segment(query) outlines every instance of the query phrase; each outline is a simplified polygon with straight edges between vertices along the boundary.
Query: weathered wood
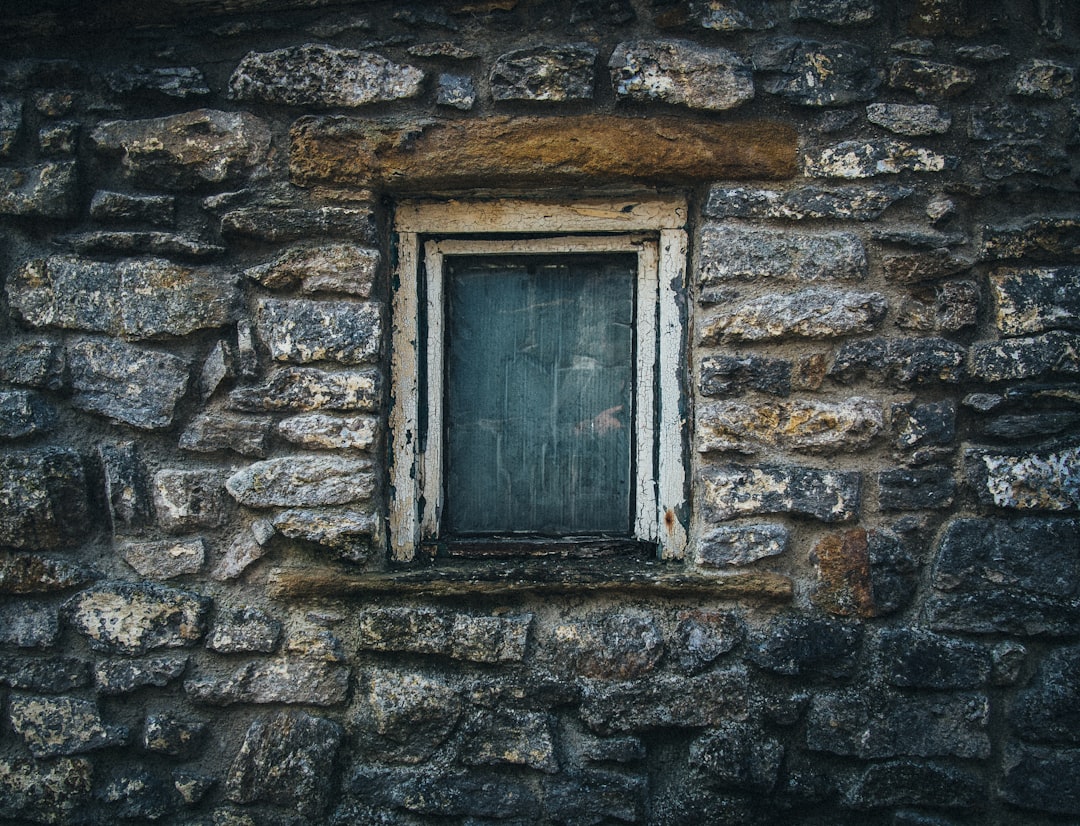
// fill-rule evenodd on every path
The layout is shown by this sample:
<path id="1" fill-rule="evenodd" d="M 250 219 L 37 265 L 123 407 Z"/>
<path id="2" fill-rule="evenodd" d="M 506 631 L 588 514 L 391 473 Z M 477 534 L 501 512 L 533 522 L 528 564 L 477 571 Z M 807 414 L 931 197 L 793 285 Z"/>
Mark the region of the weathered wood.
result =
<path id="1" fill-rule="evenodd" d="M 762 572 L 709 576 L 668 569 L 663 565 L 605 559 L 600 565 L 546 560 L 541 563 L 503 563 L 487 560 L 471 565 L 451 564 L 386 573 L 351 574 L 341 569 L 275 569 L 270 572 L 267 592 L 275 599 L 368 597 L 381 595 L 446 597 L 548 594 L 623 594 L 649 596 L 731 599 L 758 599 L 769 602 L 787 602 L 793 598 L 793 584 L 789 578 L 775 573 Z"/>

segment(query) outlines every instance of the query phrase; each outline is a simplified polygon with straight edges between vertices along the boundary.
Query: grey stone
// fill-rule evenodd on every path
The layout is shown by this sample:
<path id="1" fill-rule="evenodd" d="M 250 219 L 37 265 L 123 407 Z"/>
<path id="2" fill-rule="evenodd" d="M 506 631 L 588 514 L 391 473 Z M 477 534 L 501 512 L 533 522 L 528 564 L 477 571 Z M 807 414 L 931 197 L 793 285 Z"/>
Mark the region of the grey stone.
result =
<path id="1" fill-rule="evenodd" d="M 147 752 L 183 759 L 194 757 L 200 746 L 206 731 L 206 723 L 186 720 L 175 715 L 166 713 L 147 716 L 143 729 L 142 746 Z"/>
<path id="2" fill-rule="evenodd" d="M 471 77 L 446 73 L 440 73 L 437 80 L 436 101 L 438 105 L 450 107 L 464 111 L 472 109 L 476 99 L 476 89 Z"/>
<path id="3" fill-rule="evenodd" d="M 77 192 L 78 184 L 76 163 L 72 161 L 54 161 L 20 169 L 10 168 L 0 169 L 0 215 L 6 215 L 33 218 L 71 218 L 77 209 Z"/>
<path id="4" fill-rule="evenodd" d="M 695 438 L 698 452 L 725 451 L 748 454 L 779 449 L 816 453 L 831 453 L 864 449 L 872 444 L 884 426 L 883 413 L 878 402 L 864 398 L 851 398 L 841 402 L 804 401 L 749 403 L 734 400 L 715 402 L 697 407 Z"/>
<path id="5" fill-rule="evenodd" d="M 305 448 L 344 449 L 359 449 L 364 450 L 372 447 L 378 432 L 378 419 L 373 416 L 337 416 L 329 414 L 305 414 L 284 419 L 278 423 L 278 434 L 288 441 Z"/>
<path id="6" fill-rule="evenodd" d="M 982 231 L 983 257 L 988 260 L 1023 258 L 1058 263 L 1057 259 L 1075 257 L 1080 249 L 1080 219 L 1073 217 L 1054 217 L 1037 219 L 1014 225 L 985 226 Z"/>
<path id="7" fill-rule="evenodd" d="M 15 821 L 51 824 L 61 824 L 71 822 L 79 811 L 84 810 L 91 798 L 92 784 L 92 764 L 84 758 L 62 758 L 43 763 L 29 759 L 16 758 L 0 760 L 0 817 L 10 818 Z"/>
<path id="8" fill-rule="evenodd" d="M 630 680 L 639 679 L 655 670 L 664 652 L 663 634 L 652 617 L 621 612 L 615 613 L 603 612 L 578 621 L 558 623 L 553 629 L 547 653 L 554 671 L 572 676 L 606 680 Z"/>
<path id="9" fill-rule="evenodd" d="M 896 435 L 896 445 L 899 449 L 908 450 L 953 444 L 956 436 L 956 411 L 955 404 L 951 399 L 938 402 L 897 404 L 892 407 L 892 420 Z"/>
<path id="10" fill-rule="evenodd" d="M 814 288 L 793 292 L 776 292 L 746 301 L 734 308 L 717 313 L 706 320 L 701 333 L 701 343 L 714 344 L 723 341 L 772 341 L 791 337 L 822 339 L 872 332 L 885 317 L 888 307 L 885 295 L 875 292 L 868 293 L 821 288 Z"/>
<path id="11" fill-rule="evenodd" d="M 117 341 L 102 339 L 84 339 L 68 346 L 67 355 L 73 392 L 71 403 L 76 408 L 99 414 L 119 422 L 144 430 L 162 429 L 171 425 L 176 405 L 186 392 L 189 375 L 188 366 L 182 358 L 168 353 L 145 349 Z"/>
<path id="12" fill-rule="evenodd" d="M 86 527 L 90 522 L 85 475 L 81 458 L 73 449 L 52 447 L 11 454 L 0 457 L 0 544 L 12 548 L 31 550 L 49 550 L 77 545 L 86 538 Z"/>
<path id="13" fill-rule="evenodd" d="M 202 72 L 194 67 L 158 67 L 130 66 L 110 70 L 104 73 L 105 82 L 111 92 L 118 95 L 127 95 L 147 93 L 155 93 L 171 98 L 184 99 L 209 95 L 211 91 Z"/>
<path id="14" fill-rule="evenodd" d="M 767 92 L 777 95 L 795 104 L 814 107 L 837 106 L 873 99 L 882 80 L 881 72 L 873 67 L 872 55 L 865 46 L 847 42 L 824 43 L 790 38 L 782 38 L 764 43 L 754 53 L 753 64 L 756 71 L 777 74 L 765 80 L 763 87 Z"/>
<path id="15" fill-rule="evenodd" d="M 223 525 L 227 517 L 227 500 L 224 494 L 221 475 L 215 471 L 176 469 L 165 468 L 158 471 L 153 478 L 153 495 L 158 524 L 164 529 L 175 534 L 202 528 L 215 528 Z"/>
<path id="16" fill-rule="evenodd" d="M 96 221 L 105 222 L 146 223 L 157 226 L 172 226 L 175 220 L 176 200 L 174 196 L 156 195 L 138 195 L 101 190 L 94 194 L 90 206 L 90 217 Z"/>
<path id="17" fill-rule="evenodd" d="M 524 658 L 532 620 L 532 614 L 504 616 L 483 616 L 431 608 L 371 608 L 362 612 L 359 619 L 359 647 L 363 650 L 441 655 L 459 660 L 484 663 L 504 663 L 521 662 Z"/>
<path id="18" fill-rule="evenodd" d="M 977 63 L 991 63 L 1006 59 L 1011 55 L 1008 48 L 1000 44 L 991 44 L 989 45 L 966 45 L 956 48 L 956 54 L 957 58 Z"/>
<path id="19" fill-rule="evenodd" d="M 678 612 L 674 639 L 668 644 L 669 653 L 676 658 L 677 666 L 686 673 L 695 674 L 707 669 L 721 656 L 733 650 L 742 643 L 746 633 L 745 625 L 738 616 L 732 613 L 705 609 L 688 609 Z"/>
<path id="20" fill-rule="evenodd" d="M 182 676 L 188 665 L 188 657 L 158 657 L 140 660 L 126 659 L 97 661 L 94 666 L 94 681 L 99 692 L 104 695 L 121 695 L 131 693 L 145 687 L 164 687 Z"/>
<path id="21" fill-rule="evenodd" d="M 51 693 L 61 693 L 88 687 L 90 683 L 90 670 L 87 661 L 72 657 L 53 656 L 29 658 L 0 658 L 0 684 L 5 684 L 16 690 Z"/>
<path id="22" fill-rule="evenodd" d="M 198 594 L 154 584 L 140 583 L 106 582 L 74 595 L 66 606 L 67 623 L 87 640 L 93 650 L 128 655 L 140 655 L 157 648 L 192 646 L 204 636 L 211 599 Z"/>
<path id="23" fill-rule="evenodd" d="M 707 356 L 701 360 L 698 383 L 701 394 L 707 397 L 722 397 L 739 395 L 750 389 L 775 396 L 787 396 L 791 390 L 793 365 L 790 361 L 751 354 L 747 355 L 732 355 L 723 354 Z"/>
<path id="24" fill-rule="evenodd" d="M 867 141 L 845 141 L 805 155 L 804 160 L 804 171 L 809 177 L 856 179 L 867 178 L 885 174 L 942 172 L 956 167 L 959 160 L 954 156 L 949 156 L 902 141 L 887 138 Z"/>
<path id="25" fill-rule="evenodd" d="M 299 539 L 333 549 L 339 558 L 358 563 L 367 561 L 377 541 L 380 522 L 377 516 L 369 512 L 350 509 L 326 508 L 308 509 L 288 509 L 274 516 L 272 523 L 276 531 L 291 539 Z"/>
<path id="26" fill-rule="evenodd" d="M 198 378 L 198 386 L 200 398 L 204 402 L 208 401 L 214 394 L 223 381 L 234 376 L 234 359 L 232 346 L 224 341 L 219 340 L 211 349 L 204 362 Z"/>
<path id="27" fill-rule="evenodd" d="M 951 115 L 932 105 L 914 105 L 879 103 L 873 103 L 866 107 L 867 118 L 870 122 L 883 127 L 895 133 L 907 136 L 921 136 L 947 133 L 952 123 Z"/>
<path id="28" fill-rule="evenodd" d="M 254 721 L 249 728 L 240 749 L 230 767 L 225 786 L 226 798 L 238 803 L 269 802 L 292 809 L 308 820 L 318 820 L 329 803 L 333 788 L 334 762 L 345 735 L 341 726 L 333 721 L 296 711 L 281 711 Z"/>
<path id="29" fill-rule="evenodd" d="M 1005 801 L 1023 809 L 1062 815 L 1080 815 L 1080 749 L 1066 749 L 1058 750 L 1011 743 L 1006 750 L 1004 760 L 1004 772 L 1000 794 Z"/>
<path id="30" fill-rule="evenodd" d="M 139 820 L 145 823 L 156 822 L 177 811 L 181 805 L 179 796 L 170 777 L 164 773 L 152 772 L 140 767 L 114 769 L 107 773 L 107 779 L 96 776 L 95 798 L 106 806 L 111 816 L 121 820 Z"/>
<path id="31" fill-rule="evenodd" d="M 725 722 L 718 728 L 691 742 L 689 754 L 690 766 L 701 770 L 712 780 L 724 787 L 763 793 L 771 792 L 776 785 L 785 751 L 780 742 L 767 736 L 760 727 L 741 722 Z"/>
<path id="32" fill-rule="evenodd" d="M 53 429 L 57 419 L 55 408 L 37 393 L 25 390 L 0 390 L 0 439 L 21 439 L 46 433 Z"/>
<path id="33" fill-rule="evenodd" d="M 879 506 L 883 511 L 896 511 L 946 508 L 953 504 L 956 491 L 956 485 L 950 468 L 929 468 L 916 470 L 898 469 L 883 471 L 878 474 Z"/>
<path id="34" fill-rule="evenodd" d="M 226 489 L 240 503 L 249 507 L 312 507 L 347 504 L 370 499 L 375 489 L 375 480 L 371 460 L 360 457 L 353 458 L 317 455 L 300 455 L 277 458 L 258 462 L 232 475 L 226 482 Z"/>
<path id="35" fill-rule="evenodd" d="M 321 237 L 341 237 L 369 244 L 377 243 L 378 237 L 371 210 L 363 208 L 330 206 L 313 206 L 308 208 L 262 207 L 249 207 L 232 210 L 222 216 L 221 231 L 225 237 L 246 238 L 275 243 L 308 240 Z"/>
<path id="36" fill-rule="evenodd" d="M 848 383 L 867 373 L 904 384 L 933 382 L 956 383 L 966 378 L 967 348 L 943 338 L 921 338 L 899 339 L 872 338 L 846 342 L 840 347 L 828 372 L 829 377 Z"/>
<path id="37" fill-rule="evenodd" d="M 620 43 L 614 50 L 608 62 L 616 98 L 639 102 L 658 101 L 697 110 L 720 111 L 736 108 L 754 98 L 754 87 L 751 67 L 735 53 L 723 48 L 701 46 L 686 40 L 641 40 Z"/>
<path id="38" fill-rule="evenodd" d="M 0 379 L 13 384 L 41 389 L 58 390 L 65 386 L 65 354 L 63 346 L 57 342 L 45 339 L 37 339 L 26 341 L 9 341 L 0 357 Z"/>
<path id="39" fill-rule="evenodd" d="M 301 363 L 328 360 L 344 364 L 370 363 L 378 358 L 381 341 L 381 316 L 378 303 L 362 302 L 262 299 L 256 305 L 256 330 L 274 360 Z"/>
<path id="40" fill-rule="evenodd" d="M 261 542 L 257 539 L 254 530 L 245 530 L 235 537 L 226 550 L 219 562 L 210 573 L 210 578 L 221 582 L 236 579 L 248 568 L 267 553 L 268 549 L 266 544 L 275 532 L 271 524 L 269 532 L 270 536 Z M 265 520 L 256 520 L 260 522 Z"/>
<path id="41" fill-rule="evenodd" d="M 995 382 L 1039 378 L 1055 374 L 1072 375 L 1080 374 L 1080 334 L 1062 331 L 1051 331 L 1037 336 L 999 341 L 981 342 L 972 346 L 971 357 L 971 371 L 973 376 L 984 381 Z"/>
<path id="42" fill-rule="evenodd" d="M 875 220 L 892 204 L 909 196 L 915 191 L 910 187 L 877 185 L 824 188 L 816 187 L 804 187 L 792 190 L 773 190 L 730 186 L 717 184 L 710 188 L 708 198 L 702 210 L 705 217 L 720 218 L 736 217 L 743 218 L 779 218 L 795 220 L 830 218 L 870 221 Z"/>
<path id="43" fill-rule="evenodd" d="M 16 646 L 22 648 L 48 648 L 57 642 L 60 634 L 59 617 L 56 607 L 45 603 L 27 600 L 6 600 L 0 607 L 0 644 Z"/>
<path id="44" fill-rule="evenodd" d="M 28 595 L 53 593 L 82 586 L 94 580 L 99 575 L 92 570 L 68 563 L 31 554 L 21 554 L 8 551 L 0 551 L 0 595 Z"/>
<path id="45" fill-rule="evenodd" d="M 938 249 L 927 252 L 882 255 L 881 261 L 883 272 L 889 281 L 902 284 L 914 284 L 927 281 L 935 281 L 954 275 L 971 267 L 972 261 L 954 255 L 946 249 Z"/>
<path id="46" fill-rule="evenodd" d="M 407 50 L 411 56 L 422 58 L 443 58 L 460 61 L 470 60 L 478 57 L 475 52 L 450 41 L 433 41 L 435 42 L 422 43 L 410 46 Z"/>
<path id="47" fill-rule="evenodd" d="M 206 556 L 206 547 L 203 538 L 192 538 L 171 540 L 128 542 L 119 547 L 125 561 L 139 574 L 147 578 L 157 580 L 166 580 L 181 576 L 198 573 L 204 565 Z"/>
<path id="48" fill-rule="evenodd" d="M 750 648 L 747 655 L 751 662 L 772 673 L 809 679 L 821 677 L 839 679 L 853 676 L 857 663 L 862 636 L 861 628 L 850 623 L 799 616 L 790 616 L 773 620 Z"/>
<path id="49" fill-rule="evenodd" d="M 909 58 L 894 60 L 889 68 L 889 84 L 891 88 L 912 92 L 921 97 L 951 97 L 961 94 L 973 86 L 977 78 L 976 73 L 970 68 Z"/>
<path id="50" fill-rule="evenodd" d="M 792 0 L 790 7 L 790 16 L 792 20 L 806 20 L 820 22 L 838 26 L 855 25 L 867 23 L 875 19 L 879 12 L 877 0 Z"/>
<path id="51" fill-rule="evenodd" d="M 465 728 L 463 752 L 464 762 L 469 765 L 522 766 L 552 774 L 560 770 L 555 751 L 555 718 L 547 713 L 500 710 L 482 712 L 469 722 Z"/>
<path id="52" fill-rule="evenodd" d="M 645 816 L 648 787 L 646 778 L 615 772 L 601 772 L 594 770 L 572 777 L 560 775 L 545 779 L 543 797 L 544 809 L 555 822 L 570 823 L 591 823 L 616 822 L 625 823 L 642 822 Z M 536 809 L 529 806 L 526 795 L 520 795 L 526 804 L 523 814 Z"/>
<path id="53" fill-rule="evenodd" d="M 13 729 L 23 739 L 34 758 L 47 758 L 71 755 L 124 744 L 129 733 L 124 727 L 106 725 L 95 704 L 89 701 L 68 697 L 41 697 L 15 696 L 9 700 L 9 715 Z"/>
<path id="54" fill-rule="evenodd" d="M 841 693 L 822 693 L 812 698 L 807 718 L 806 742 L 809 749 L 865 759 L 877 759 L 902 756 L 932 757 L 949 756 L 972 759 L 984 759 L 990 756 L 990 741 L 988 735 L 989 703 L 985 695 L 973 693 L 899 696 L 883 692 L 852 691 Z"/>
<path id="55" fill-rule="evenodd" d="M 967 478 L 981 502 L 1003 508 L 1023 510 L 1075 511 L 1080 509 L 1080 446 L 1071 446 L 1052 451 L 1016 453 L 1003 453 L 994 451 L 973 449 L 964 454 Z"/>
<path id="56" fill-rule="evenodd" d="M 406 64 L 396 64 L 375 53 L 341 49 L 319 44 L 305 44 L 267 52 L 250 52 L 243 58 L 229 81 L 229 96 L 235 100 L 250 100 L 297 106 L 357 107 L 382 102 L 415 97 L 420 93 L 424 75 L 421 70 Z"/>
<path id="57" fill-rule="evenodd" d="M 1016 95 L 1041 99 L 1059 100 L 1072 94 L 1075 83 L 1076 70 L 1073 66 L 1054 61 L 1033 58 L 1025 61 L 1017 68 L 1010 87 L 1010 92 Z"/>
<path id="58" fill-rule="evenodd" d="M 959 639 L 913 628 L 898 628 L 881 630 L 877 640 L 876 657 L 877 668 L 890 685 L 905 688 L 920 688 L 940 690 L 953 689 L 973 689 L 986 685 L 991 673 L 990 652 L 985 646 Z"/>
<path id="59" fill-rule="evenodd" d="M 152 512 L 152 496 L 146 470 L 134 441 L 110 444 L 106 443 L 98 445 L 98 453 L 104 474 L 105 494 L 110 521 L 114 534 L 130 533 L 150 524 Z"/>
<path id="60" fill-rule="evenodd" d="M 1080 413 L 1039 413 L 995 416 L 980 423 L 979 432 L 989 437 L 1018 441 L 1051 436 L 1062 433 L 1072 432 L 1076 424 L 1080 422 Z"/>
<path id="61" fill-rule="evenodd" d="M 58 122 L 60 123 L 49 124 L 39 129 L 38 136 L 38 144 L 42 155 L 53 156 L 72 157 L 76 154 L 81 127 L 79 123 L 73 122 Z"/>
<path id="62" fill-rule="evenodd" d="M 282 410 L 300 412 L 316 410 L 343 411 L 376 411 L 381 400 L 381 384 L 378 371 L 372 370 L 352 370 L 329 372 L 314 368 L 290 367 L 272 371 L 263 387 L 240 387 L 230 394 L 230 404 L 235 409 L 254 412 Z"/>
<path id="63" fill-rule="evenodd" d="M 524 782 L 501 774 L 453 771 L 445 769 L 433 771 L 431 767 L 385 769 L 360 764 L 347 778 L 344 784 L 347 793 L 362 795 L 364 800 L 380 807 L 377 811 L 405 810 L 407 818 L 416 815 L 469 818 L 474 822 L 495 819 L 510 824 L 525 824 L 540 811 L 540 801 L 535 791 Z M 621 814 L 628 808 L 625 802 L 627 791 L 624 783 L 617 801 L 610 790 L 605 787 L 601 806 L 597 804 L 602 792 L 579 777 L 567 786 L 580 793 L 580 800 L 574 797 L 575 806 L 568 806 L 563 813 L 573 821 L 583 811 L 604 810 L 604 804 Z M 350 822 L 363 822 L 371 811 L 365 807 L 359 816 L 347 811 L 345 815 Z M 553 795 L 549 792 L 545 796 L 549 806 Z M 558 796 L 561 805 L 565 797 Z"/>
<path id="64" fill-rule="evenodd" d="M 594 73 L 598 52 L 595 47 L 582 43 L 557 46 L 535 46 L 502 54 L 494 60 L 489 78 L 492 96 L 495 101 L 518 100 L 559 102 L 592 99 L 594 92 Z"/>
<path id="65" fill-rule="evenodd" d="M 197 238 L 171 232 L 155 231 L 107 231 L 99 230 L 63 236 L 63 242 L 76 252 L 83 254 L 111 254 L 168 256 L 185 259 L 205 259 L 220 256 L 225 252 L 225 247 L 203 241 Z"/>
<path id="66" fill-rule="evenodd" d="M 1051 144 L 1034 142 L 1023 144 L 1002 144 L 988 147 L 981 153 L 980 162 L 983 173 L 989 179 L 999 181 L 1012 175 L 1033 174 L 1051 177 L 1067 171 L 1069 167 L 1069 156 L 1063 148 Z"/>
<path id="67" fill-rule="evenodd" d="M 598 23 L 625 24 L 636 20 L 636 14 L 630 0 L 573 0 L 570 18 L 571 23 L 594 21 Z"/>
<path id="68" fill-rule="evenodd" d="M 225 654 L 246 653 L 272 653 L 277 649 L 282 633 L 282 623 L 265 613 L 256 609 L 248 608 L 219 615 L 206 639 L 206 648 L 217 653 Z"/>
<path id="69" fill-rule="evenodd" d="M 199 330 L 223 326 L 231 320 L 237 295 L 234 278 L 214 269 L 184 266 L 162 259 L 132 259 L 107 264 L 72 256 L 54 256 L 33 261 L 17 272 L 7 285 L 9 301 L 26 322 L 34 326 L 52 326 L 142 339 L 186 335 Z"/>
<path id="70" fill-rule="evenodd" d="M 101 153 L 122 153 L 122 164 L 127 176 L 137 183 L 173 190 L 189 190 L 207 186 L 232 184 L 267 175 L 271 143 L 271 133 L 266 123 L 248 113 L 201 109 L 182 114 L 143 120 L 102 122 L 91 134 L 91 139 Z"/>
<path id="71" fill-rule="evenodd" d="M 657 728 L 703 728 L 746 719 L 748 704 L 748 674 L 745 667 L 736 666 L 728 669 L 716 670 L 694 677 L 666 675 L 625 683 L 605 683 L 588 687 L 580 710 L 581 718 L 591 730 L 603 735 L 619 732 L 644 731 Z"/>
<path id="72" fill-rule="evenodd" d="M 344 293 L 364 298 L 370 297 L 373 282 L 381 260 L 378 250 L 351 244 L 328 244 L 314 247 L 297 247 L 289 250 L 273 262 L 248 269 L 244 274 L 270 289 L 290 289 L 298 286 L 303 293 L 331 292 Z"/>
<path id="73" fill-rule="evenodd" d="M 645 759 L 645 745 L 639 737 L 623 737 L 607 738 L 587 738 L 580 744 L 578 753 L 583 760 L 592 763 L 630 763 Z"/>
<path id="74" fill-rule="evenodd" d="M 15 147 L 22 129 L 23 115 L 23 104 L 21 99 L 15 98 L 1 97 L 0 102 L 0 157 L 10 157 Z"/>
<path id="75" fill-rule="evenodd" d="M 378 757 L 392 762 L 414 764 L 426 760 L 446 741 L 462 714 L 463 704 L 456 690 L 444 682 L 415 673 L 383 670 L 374 670 L 364 684 L 366 689 L 365 721 L 374 734 L 365 739 L 364 746 Z"/>
<path id="76" fill-rule="evenodd" d="M 845 521 L 858 515 L 860 507 L 860 473 L 848 471 L 823 471 L 806 467 L 765 463 L 754 467 L 731 465 L 705 469 L 701 472 L 702 496 L 708 516 L 714 520 L 764 513 L 793 513 L 811 516 L 826 522 Z"/>
<path id="77" fill-rule="evenodd" d="M 336 663 L 315 659 L 283 657 L 271 660 L 250 661 L 225 676 L 188 677 L 184 684 L 185 693 L 197 702 L 220 706 L 226 706 L 238 703 L 253 704 L 295 704 L 325 706 L 340 705 L 346 700 L 349 684 L 350 669 Z"/>
<path id="78" fill-rule="evenodd" d="M 767 524 L 744 526 L 728 526 L 715 528 L 703 536 L 697 544 L 695 563 L 700 566 L 714 568 L 743 565 L 755 562 L 761 559 L 782 554 L 788 546 L 789 532 L 784 526 Z"/>
<path id="79" fill-rule="evenodd" d="M 866 253 L 861 240 L 853 233 L 837 232 L 810 234 L 795 234 L 788 231 L 749 229 L 708 222 L 702 229 L 698 282 L 705 287 L 730 280 L 810 282 L 821 281 L 856 281 L 865 279 L 868 272 Z"/>
<path id="80" fill-rule="evenodd" d="M 1029 686 L 1018 694 L 1011 706 L 1009 714 L 1011 725 L 1021 738 L 1028 741 L 1073 745 L 1080 743 L 1080 648 L 1074 646 L 1055 650 L 1041 662 Z"/>
<path id="81" fill-rule="evenodd" d="M 925 763 L 902 760 L 877 764 L 865 769 L 844 792 L 845 804 L 856 809 L 905 806 L 921 806 L 968 810 L 977 809 L 984 805 L 987 795 L 985 784 L 977 774 L 940 763 Z M 897 819 L 894 824 L 916 825 Z"/>
<path id="82" fill-rule="evenodd" d="M 980 290 L 977 282 L 966 280 L 944 282 L 936 287 L 935 316 L 937 327 L 944 332 L 957 332 L 977 325 L 980 302 Z"/>
<path id="83" fill-rule="evenodd" d="M 1080 330 L 1080 266 L 1048 268 L 1012 268 L 996 270 L 991 276 L 990 285 L 995 304 L 995 324 L 1003 335 L 1013 336 L 1044 332 L 1053 329 Z"/>
<path id="84" fill-rule="evenodd" d="M 178 445 L 183 449 L 202 453 L 229 450 L 244 456 L 261 458 L 267 455 L 273 421 L 267 416 L 243 416 L 220 411 L 209 410 L 202 413 L 192 420 L 182 434 Z"/>

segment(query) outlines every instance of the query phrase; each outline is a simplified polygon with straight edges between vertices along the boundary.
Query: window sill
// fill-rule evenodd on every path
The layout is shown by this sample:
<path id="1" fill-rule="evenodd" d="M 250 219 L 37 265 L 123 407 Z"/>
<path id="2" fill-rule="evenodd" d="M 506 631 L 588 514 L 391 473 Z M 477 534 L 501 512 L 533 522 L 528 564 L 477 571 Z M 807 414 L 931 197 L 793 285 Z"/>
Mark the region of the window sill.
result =
<path id="1" fill-rule="evenodd" d="M 361 597 L 382 595 L 448 597 L 553 594 L 623 594 L 670 597 L 706 597 L 724 599 L 752 599 L 770 602 L 790 602 L 793 597 L 793 583 L 788 577 L 769 572 L 748 572 L 710 575 L 687 571 L 678 566 L 655 561 L 607 559 L 594 561 L 568 560 L 530 560 L 467 562 L 450 562 L 426 567 L 357 574 L 342 568 L 277 568 L 270 572 L 268 590 L 271 597 L 279 599 Z"/>

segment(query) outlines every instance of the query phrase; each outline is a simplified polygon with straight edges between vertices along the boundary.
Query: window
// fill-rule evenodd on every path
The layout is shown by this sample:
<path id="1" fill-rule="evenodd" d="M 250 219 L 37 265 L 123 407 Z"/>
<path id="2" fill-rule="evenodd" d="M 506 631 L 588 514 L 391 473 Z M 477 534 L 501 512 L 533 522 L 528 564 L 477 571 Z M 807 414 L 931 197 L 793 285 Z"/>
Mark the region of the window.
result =
<path id="1" fill-rule="evenodd" d="M 685 204 L 674 199 L 557 205 L 526 201 L 418 203 L 399 204 L 395 222 L 397 255 L 393 319 L 390 541 L 394 560 L 405 561 L 438 550 L 453 555 L 572 552 L 650 543 L 666 557 L 680 557 L 685 543 L 685 481 L 681 394 L 682 312 L 680 297 L 686 261 Z"/>

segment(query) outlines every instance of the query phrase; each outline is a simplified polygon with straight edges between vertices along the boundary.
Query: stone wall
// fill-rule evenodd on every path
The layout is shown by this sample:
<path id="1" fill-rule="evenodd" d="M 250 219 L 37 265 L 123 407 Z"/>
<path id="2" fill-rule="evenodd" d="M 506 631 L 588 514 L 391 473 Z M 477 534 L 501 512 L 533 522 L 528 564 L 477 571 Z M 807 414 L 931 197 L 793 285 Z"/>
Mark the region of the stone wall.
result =
<path id="1" fill-rule="evenodd" d="M 1079 12 L 1069 0 L 777 0 L 475 0 L 411 4 L 317 0 L 83 4 L 54 0 L 0 13 L 0 270 L 3 274 L 0 373 L 0 823 L 323 824 L 1049 824 L 1080 818 L 1080 389 Z M 689 197 L 685 400 L 690 544 L 684 560 L 533 560 L 389 566 L 386 527 L 393 206 L 397 198 L 539 194 L 563 199 L 660 191 Z"/>

